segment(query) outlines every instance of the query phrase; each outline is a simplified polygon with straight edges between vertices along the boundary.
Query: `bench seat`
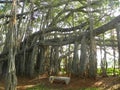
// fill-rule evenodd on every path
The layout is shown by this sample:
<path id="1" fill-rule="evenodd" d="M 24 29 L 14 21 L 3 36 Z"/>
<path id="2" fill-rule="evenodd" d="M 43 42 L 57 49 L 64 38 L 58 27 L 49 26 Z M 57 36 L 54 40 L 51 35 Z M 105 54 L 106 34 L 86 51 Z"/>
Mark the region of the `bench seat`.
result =
<path id="1" fill-rule="evenodd" d="M 55 80 L 63 81 L 68 85 L 70 81 L 70 77 L 66 77 L 58 76 L 50 76 L 49 79 L 50 83 L 53 83 L 54 79 Z"/>

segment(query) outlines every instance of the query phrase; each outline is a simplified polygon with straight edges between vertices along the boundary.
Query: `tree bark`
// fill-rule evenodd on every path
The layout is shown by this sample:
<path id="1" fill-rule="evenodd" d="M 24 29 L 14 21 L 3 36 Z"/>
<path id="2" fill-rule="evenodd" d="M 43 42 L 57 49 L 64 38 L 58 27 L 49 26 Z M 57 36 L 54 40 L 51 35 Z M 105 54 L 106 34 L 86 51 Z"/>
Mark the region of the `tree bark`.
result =
<path id="1" fill-rule="evenodd" d="M 74 54 L 72 64 L 72 72 L 74 75 L 78 75 L 78 64 L 79 60 L 78 55 L 78 49 L 79 43 L 77 42 L 75 42 L 74 47 Z"/>
<path id="2" fill-rule="evenodd" d="M 57 46 L 55 47 L 54 48 L 54 73 L 57 74 L 58 74 L 60 63 L 58 60 L 59 60 L 59 47 Z"/>
<path id="3" fill-rule="evenodd" d="M 117 35 L 118 47 L 118 51 L 119 55 L 118 62 L 119 70 L 120 68 L 120 23 L 118 23 L 116 27 Z"/>
<path id="4" fill-rule="evenodd" d="M 87 47 L 88 49 L 87 45 L 85 36 L 84 36 L 81 41 L 81 51 L 80 60 L 80 64 L 79 69 L 80 77 L 87 77 L 87 75 L 85 74 L 89 73 L 87 71 L 88 60 L 88 56 L 87 53 L 88 55 L 87 51 Z"/>
<path id="5" fill-rule="evenodd" d="M 30 77 L 33 77 L 35 72 L 35 63 L 37 59 L 38 51 L 38 47 L 36 45 L 33 49 L 33 51 L 31 53 L 29 64 L 29 73 Z"/>
<path id="6" fill-rule="evenodd" d="M 107 69 L 107 60 L 106 51 L 105 40 L 104 42 L 105 38 L 103 33 L 103 42 L 104 48 L 103 46 L 104 56 L 101 60 L 101 64 L 102 76 L 105 77 L 107 76 L 107 71 L 106 73 Z"/>
<path id="7" fill-rule="evenodd" d="M 59 51 L 58 53 L 59 47 L 57 46 L 53 47 L 51 47 L 50 61 L 50 74 L 53 75 L 57 75 L 59 70 L 59 67 L 60 63 L 58 57 L 59 59 Z"/>
<path id="8" fill-rule="evenodd" d="M 96 47 L 94 35 L 94 30 L 93 32 L 94 25 L 93 21 L 94 21 L 92 12 L 91 11 L 91 7 L 93 9 L 91 6 L 92 1 L 90 1 L 88 0 L 88 15 L 89 19 L 90 31 L 89 30 L 90 34 L 89 36 L 90 40 L 89 49 L 90 49 L 89 58 L 89 70 L 88 74 L 90 78 L 94 78 L 95 79 L 96 78 L 97 70 L 97 65 L 96 52 Z"/>
<path id="9" fill-rule="evenodd" d="M 36 69 L 39 74 L 42 74 L 44 71 L 44 66 L 45 62 L 44 64 L 45 60 L 45 48 L 46 47 L 42 46 L 40 48 L 40 52 L 39 50 L 38 55 L 36 65 Z"/>
<path id="10" fill-rule="evenodd" d="M 8 32 L 9 34 L 9 44 L 8 42 L 9 48 L 8 46 L 9 50 L 8 48 L 9 53 L 8 56 L 8 61 L 7 72 L 5 80 L 5 90 L 16 90 L 17 81 L 16 74 L 15 62 L 16 48 L 16 30 L 17 32 L 16 23 L 16 0 L 13 0 L 13 5 L 11 13 L 13 17 L 11 18 L 11 22 L 9 27 L 10 27 Z"/>

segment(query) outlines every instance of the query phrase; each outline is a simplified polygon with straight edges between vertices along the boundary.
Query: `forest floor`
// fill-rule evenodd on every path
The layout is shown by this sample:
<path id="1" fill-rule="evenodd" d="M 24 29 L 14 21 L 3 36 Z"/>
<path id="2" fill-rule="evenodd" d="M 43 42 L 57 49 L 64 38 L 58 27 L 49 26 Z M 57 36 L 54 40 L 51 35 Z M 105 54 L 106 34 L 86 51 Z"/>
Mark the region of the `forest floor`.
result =
<path id="1" fill-rule="evenodd" d="M 47 76 L 46 75 L 42 75 L 42 76 L 37 77 L 33 79 L 31 79 L 20 77 L 18 79 L 18 84 L 17 88 L 19 88 L 16 90 L 26 90 L 28 88 L 33 87 L 37 85 L 42 85 L 40 84 L 44 85 L 52 90 L 70 90 L 74 89 L 72 90 L 77 90 L 81 88 L 99 88 L 99 90 L 120 90 L 120 77 L 116 76 L 102 77 L 97 77 L 96 80 L 87 79 L 83 79 L 77 78 L 76 77 L 72 78 L 71 79 L 70 83 L 67 85 L 63 82 L 55 82 L 51 84 L 49 81 Z M 4 81 L 2 81 L 4 80 L 0 81 L 0 90 L 4 90 Z M 32 89 L 35 90 L 39 90 L 37 89 Z"/>

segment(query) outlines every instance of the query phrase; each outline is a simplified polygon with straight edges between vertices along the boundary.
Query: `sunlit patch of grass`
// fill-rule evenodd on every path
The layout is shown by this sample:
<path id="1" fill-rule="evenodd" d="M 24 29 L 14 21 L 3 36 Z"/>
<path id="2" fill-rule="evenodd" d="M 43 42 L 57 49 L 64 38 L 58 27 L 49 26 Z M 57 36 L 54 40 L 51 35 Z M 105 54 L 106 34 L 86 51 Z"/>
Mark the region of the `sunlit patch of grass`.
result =
<path id="1" fill-rule="evenodd" d="M 106 70 L 107 75 L 113 75 L 115 72 L 116 75 L 120 75 L 120 71 L 117 67 L 114 72 L 114 68 L 107 68 L 107 72 Z M 100 76 L 101 72 L 101 68 L 98 68 L 97 71 L 97 72 Z"/>
<path id="2" fill-rule="evenodd" d="M 26 89 L 29 90 L 51 90 L 48 88 L 44 86 L 46 85 L 41 85 L 43 84 L 33 87 Z"/>
<path id="3" fill-rule="evenodd" d="M 48 87 L 43 84 L 30 88 L 26 89 L 28 90 L 75 90 L 75 89 L 74 89 L 74 87 L 70 89 L 66 89 L 62 88 L 57 89 Z M 97 88 L 91 88 L 93 87 L 89 88 L 82 88 L 76 89 L 76 90 L 101 90 Z"/>
<path id="4" fill-rule="evenodd" d="M 81 89 L 77 89 L 80 90 L 101 90 L 97 88 L 83 88 Z"/>
<path id="5" fill-rule="evenodd" d="M 98 88 L 89 87 L 91 88 L 85 88 L 73 89 L 66 89 L 69 90 L 102 90 Z"/>

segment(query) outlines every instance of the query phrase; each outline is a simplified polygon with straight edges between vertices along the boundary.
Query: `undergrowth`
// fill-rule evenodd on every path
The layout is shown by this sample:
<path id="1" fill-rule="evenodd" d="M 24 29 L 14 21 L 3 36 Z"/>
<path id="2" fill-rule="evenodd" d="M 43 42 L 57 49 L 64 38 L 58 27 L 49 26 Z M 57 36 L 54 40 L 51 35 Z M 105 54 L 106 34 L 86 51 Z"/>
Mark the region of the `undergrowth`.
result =
<path id="1" fill-rule="evenodd" d="M 36 86 L 31 88 L 26 89 L 28 90 L 75 90 L 75 89 L 74 88 L 74 87 L 71 89 L 65 89 L 61 87 L 62 88 L 56 89 L 51 87 L 47 87 L 47 86 L 41 84 L 41 85 Z M 101 90 L 97 88 L 89 87 L 91 88 L 82 88 L 76 89 L 77 90 Z"/>

